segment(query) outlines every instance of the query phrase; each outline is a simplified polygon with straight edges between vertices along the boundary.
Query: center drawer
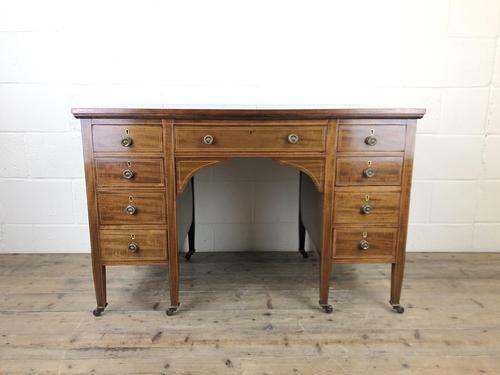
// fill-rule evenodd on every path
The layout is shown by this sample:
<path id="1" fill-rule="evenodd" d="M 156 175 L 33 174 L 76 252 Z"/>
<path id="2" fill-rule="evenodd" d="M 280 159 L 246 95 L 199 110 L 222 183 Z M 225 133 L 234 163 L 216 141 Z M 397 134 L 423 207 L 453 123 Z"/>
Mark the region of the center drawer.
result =
<path id="1" fill-rule="evenodd" d="M 341 192 L 337 191 L 335 194 L 334 209 L 334 224 L 396 224 L 399 222 L 400 200 L 400 192 L 390 192 L 370 191 L 365 193 L 353 192 Z"/>
<path id="2" fill-rule="evenodd" d="M 216 152 L 269 152 L 290 151 L 313 152 L 323 152 L 325 148 L 326 126 L 264 126 L 259 126 L 176 126 L 175 131 L 175 146 L 177 152 L 201 152 L 205 153 Z"/>
<path id="3" fill-rule="evenodd" d="M 127 193 L 98 193 L 97 197 L 99 210 L 99 218 L 100 224 L 108 225 L 135 224 L 141 225 L 144 224 L 166 224 L 166 205 L 164 192 L 142 192 L 130 191 Z"/>

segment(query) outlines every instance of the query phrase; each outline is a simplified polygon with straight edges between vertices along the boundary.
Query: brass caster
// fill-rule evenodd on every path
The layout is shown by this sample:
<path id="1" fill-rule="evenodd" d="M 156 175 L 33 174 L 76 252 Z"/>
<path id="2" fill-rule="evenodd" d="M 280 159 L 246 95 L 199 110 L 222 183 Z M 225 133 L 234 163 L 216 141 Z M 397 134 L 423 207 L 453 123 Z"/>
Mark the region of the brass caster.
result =
<path id="1" fill-rule="evenodd" d="M 189 261 L 192 256 L 195 252 L 194 250 L 192 250 L 188 251 L 185 255 L 186 262 L 187 261 Z"/>
<path id="2" fill-rule="evenodd" d="M 173 306 L 169 307 L 166 311 L 166 315 L 168 316 L 170 316 L 174 315 L 174 314 L 177 310 L 179 306 Z"/>
<path id="3" fill-rule="evenodd" d="M 94 309 L 92 313 L 93 313 L 93 315 L 97 317 L 100 316 L 101 316 L 102 312 L 104 312 L 106 306 L 107 306 L 107 302 L 106 304 L 104 307 L 100 307 L 98 306 Z"/>
<path id="4" fill-rule="evenodd" d="M 320 303 L 321 308 L 325 311 L 324 312 L 329 314 L 333 312 L 333 308 L 332 305 L 328 304 L 322 304 Z"/>
<path id="5" fill-rule="evenodd" d="M 399 313 L 400 314 L 404 313 L 405 310 L 404 307 L 398 304 L 399 305 L 392 305 L 393 312 Z"/>
<path id="6" fill-rule="evenodd" d="M 308 253 L 303 249 L 299 249 L 299 253 L 303 256 L 304 259 L 307 259 L 308 257 Z"/>

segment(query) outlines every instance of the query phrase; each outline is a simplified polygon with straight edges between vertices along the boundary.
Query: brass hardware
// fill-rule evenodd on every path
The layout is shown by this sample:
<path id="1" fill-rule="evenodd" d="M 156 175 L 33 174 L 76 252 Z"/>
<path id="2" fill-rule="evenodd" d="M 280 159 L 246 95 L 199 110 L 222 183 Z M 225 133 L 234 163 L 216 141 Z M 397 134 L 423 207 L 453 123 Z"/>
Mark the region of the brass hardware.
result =
<path id="1" fill-rule="evenodd" d="M 125 208 L 125 212 L 129 214 L 130 215 L 134 215 L 136 212 L 136 207 L 131 204 L 130 204 Z"/>
<path id="2" fill-rule="evenodd" d="M 135 234 L 131 234 L 130 237 L 133 241 L 135 238 Z"/>
<path id="3" fill-rule="evenodd" d="M 132 161 L 127 161 L 127 167 L 131 168 L 132 163 L 130 162 Z"/>
<path id="4" fill-rule="evenodd" d="M 367 203 L 370 199 L 370 197 L 367 193 L 365 196 L 365 200 Z"/>
<path id="5" fill-rule="evenodd" d="M 372 206 L 368 204 L 364 204 L 361 208 L 361 212 L 366 215 L 370 214 L 373 210 L 373 207 Z"/>
<path id="6" fill-rule="evenodd" d="M 373 136 L 367 136 L 365 139 L 365 144 L 367 144 L 369 146 L 375 146 L 377 143 L 377 138 L 376 138 Z"/>
<path id="7" fill-rule="evenodd" d="M 125 169 L 122 173 L 123 177 L 126 179 L 131 179 L 133 178 L 135 173 L 134 172 L 133 170 L 129 169 Z"/>
<path id="8" fill-rule="evenodd" d="M 129 195 L 128 200 L 130 204 L 133 200 L 133 197 L 131 196 L 130 197 Z"/>
<path id="9" fill-rule="evenodd" d="M 371 167 L 372 166 L 372 162 L 373 161 L 369 160 L 367 162 L 368 167 Z"/>
<path id="10" fill-rule="evenodd" d="M 361 240 L 359 243 L 359 248 L 364 251 L 368 250 L 370 246 L 368 241 L 366 240 Z"/>
<path id="11" fill-rule="evenodd" d="M 363 174 L 365 177 L 370 178 L 375 176 L 376 172 L 377 171 L 373 168 L 369 167 L 369 168 L 364 169 Z"/>
<path id="12" fill-rule="evenodd" d="M 362 233 L 362 236 L 365 240 L 367 238 L 368 234 L 366 231 Z"/>
<path id="13" fill-rule="evenodd" d="M 293 134 L 293 133 L 288 135 L 288 142 L 292 144 L 297 144 L 299 142 L 300 138 L 297 134 Z"/>
<path id="14" fill-rule="evenodd" d="M 214 140 L 214 137 L 211 135 L 208 134 L 203 137 L 203 143 L 207 145 L 209 145 L 213 144 Z"/>
<path id="15" fill-rule="evenodd" d="M 370 129 L 370 135 L 374 135 L 374 129 L 372 129 L 374 128 Z"/>
<path id="16" fill-rule="evenodd" d="M 132 138 L 128 137 L 124 137 L 121 141 L 121 145 L 124 147 L 129 147 L 131 146 L 133 142 Z"/>
<path id="17" fill-rule="evenodd" d="M 136 243 L 135 242 L 131 242 L 130 244 L 129 242 L 127 249 L 130 253 L 134 253 L 138 251 L 139 249 L 139 245 Z"/>

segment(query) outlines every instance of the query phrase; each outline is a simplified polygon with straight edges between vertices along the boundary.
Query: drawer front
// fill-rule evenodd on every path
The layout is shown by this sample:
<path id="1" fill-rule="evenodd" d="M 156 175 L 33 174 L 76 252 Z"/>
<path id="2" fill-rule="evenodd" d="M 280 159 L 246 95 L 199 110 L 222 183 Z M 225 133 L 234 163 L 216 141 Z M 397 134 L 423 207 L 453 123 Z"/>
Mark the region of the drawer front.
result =
<path id="1" fill-rule="evenodd" d="M 208 127 L 180 126 L 175 128 L 175 146 L 177 152 L 201 152 L 205 153 L 226 151 L 231 152 L 295 151 L 306 152 L 324 152 L 325 146 L 326 127 L 322 126 L 228 126 L 212 126 Z"/>
<path id="2" fill-rule="evenodd" d="M 166 209 L 165 194 L 162 192 L 137 192 L 131 191 L 127 193 L 100 193 L 97 195 L 98 203 L 99 219 L 101 224 L 115 224 L 119 225 L 124 224 L 166 224 Z"/>
<path id="3" fill-rule="evenodd" d="M 336 192 L 334 206 L 334 224 L 397 224 L 399 220 L 400 192 L 375 192 L 371 191 L 366 193 L 350 192 Z"/>
<path id="4" fill-rule="evenodd" d="M 338 151 L 343 152 L 376 151 L 390 151 L 394 152 L 404 151 L 405 147 L 406 126 L 398 125 L 339 125 Z"/>
<path id="5" fill-rule="evenodd" d="M 148 153 L 161 153 L 163 150 L 163 144 L 162 127 L 158 125 L 92 125 L 92 135 L 94 152 L 119 152 L 125 154 Z"/>
<path id="6" fill-rule="evenodd" d="M 333 258 L 351 259 L 356 261 L 363 260 L 378 259 L 390 262 L 394 261 L 397 242 L 397 237 L 398 231 L 394 228 L 367 228 L 359 227 L 361 228 L 335 229 L 333 235 L 333 241 L 334 247 Z"/>
<path id="7" fill-rule="evenodd" d="M 163 159 L 133 159 L 111 158 L 100 158 L 95 160 L 96 180 L 98 186 L 146 186 L 163 187 L 165 179 L 164 174 Z"/>
<path id="8" fill-rule="evenodd" d="M 363 157 L 339 157 L 337 160 L 336 185 L 340 186 L 357 185 L 401 185 L 402 177 L 403 157 Z"/>
<path id="9" fill-rule="evenodd" d="M 130 229 L 124 230 L 100 230 L 99 234 L 100 248 L 100 256 L 103 261 L 163 261 L 167 260 L 167 231 L 159 229 L 138 230 Z"/>

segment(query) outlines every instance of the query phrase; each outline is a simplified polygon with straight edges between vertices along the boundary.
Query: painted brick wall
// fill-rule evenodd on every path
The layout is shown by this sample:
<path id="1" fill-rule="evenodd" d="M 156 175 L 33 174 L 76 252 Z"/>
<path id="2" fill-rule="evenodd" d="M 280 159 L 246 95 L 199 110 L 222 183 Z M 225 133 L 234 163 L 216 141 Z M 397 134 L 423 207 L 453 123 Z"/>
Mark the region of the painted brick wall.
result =
<path id="1" fill-rule="evenodd" d="M 4 0 L 0 2 L 0 252 L 84 252 L 89 250 L 81 143 L 78 121 L 71 117 L 69 108 L 81 106 L 178 106 L 215 107 L 240 106 L 260 107 L 423 106 L 429 110 L 424 120 L 419 123 L 412 199 L 409 249 L 425 251 L 471 250 L 482 251 L 500 250 L 500 111 L 499 0 L 329 1 L 253 1 L 249 2 L 219 1 L 66 1 Z M 297 173 L 266 160 L 234 160 L 222 166 L 203 171 L 196 177 L 197 187 L 198 248 L 205 250 L 296 249 Z"/>

